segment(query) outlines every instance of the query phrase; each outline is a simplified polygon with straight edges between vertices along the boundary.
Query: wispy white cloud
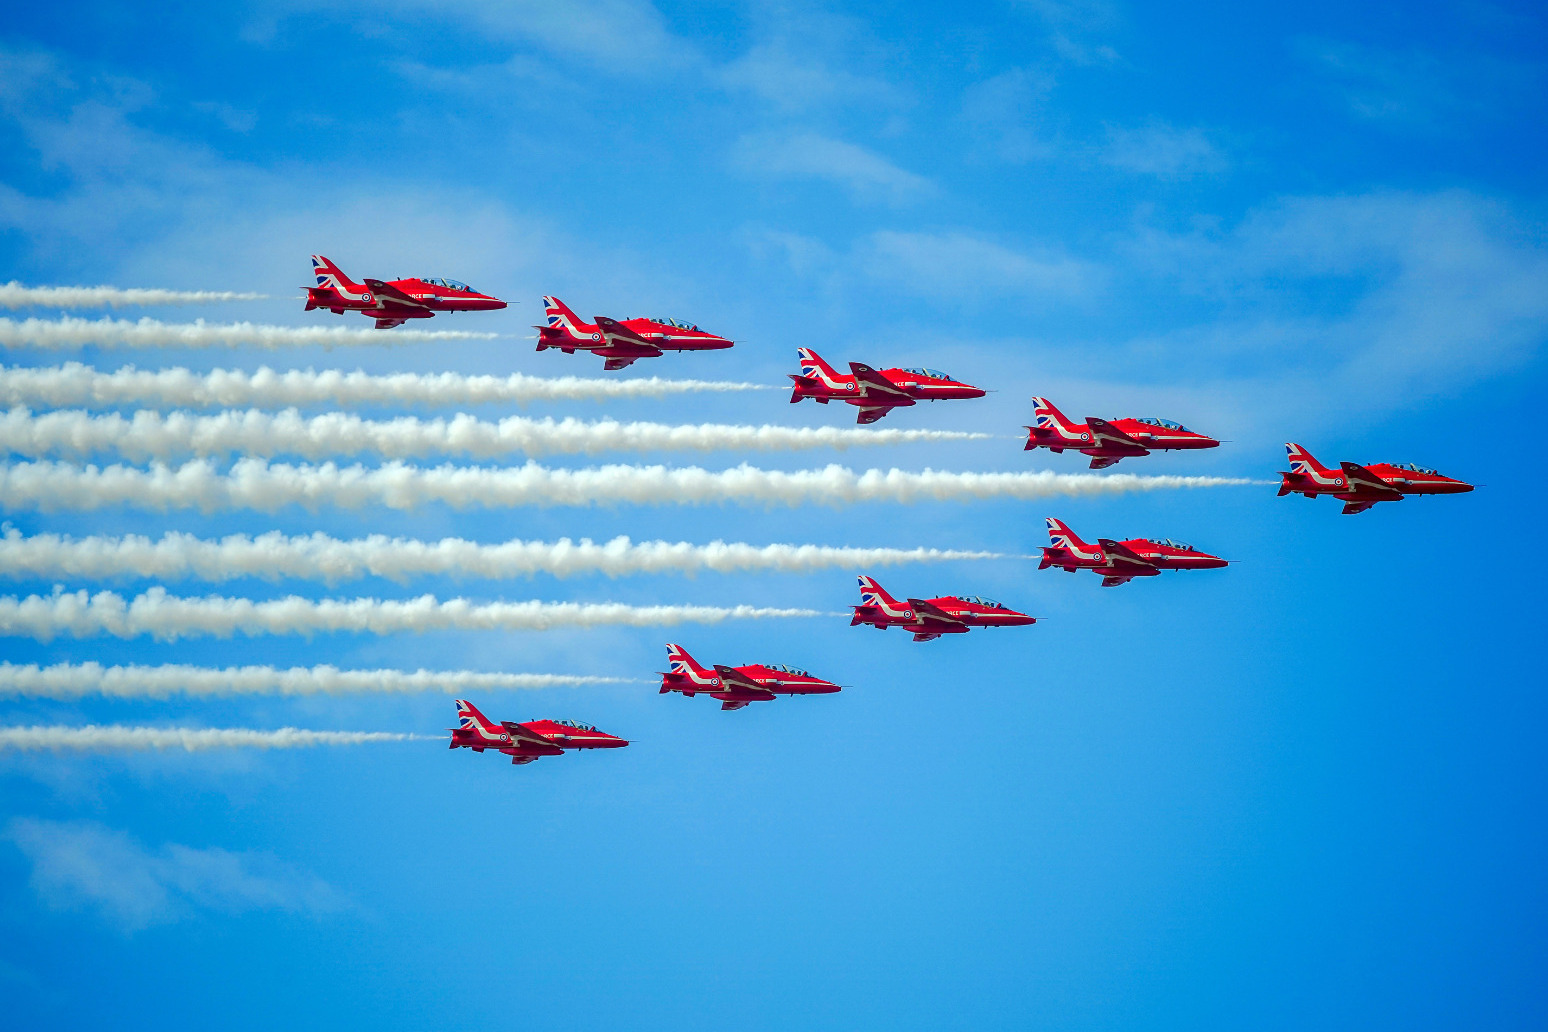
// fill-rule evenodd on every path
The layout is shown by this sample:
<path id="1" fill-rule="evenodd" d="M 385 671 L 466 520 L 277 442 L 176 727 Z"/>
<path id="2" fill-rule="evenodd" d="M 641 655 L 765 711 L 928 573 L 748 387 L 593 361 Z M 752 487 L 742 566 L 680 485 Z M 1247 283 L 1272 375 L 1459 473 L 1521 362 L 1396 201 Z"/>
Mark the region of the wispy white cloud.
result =
<path id="1" fill-rule="evenodd" d="M 464 598 L 440 599 L 430 595 L 404 600 L 365 598 L 316 600 L 293 595 L 266 601 L 224 596 L 179 597 L 156 586 L 129 600 L 113 592 L 66 592 L 57 587 L 50 595 L 0 596 L 0 634 L 48 641 L 60 636 L 83 638 L 104 635 L 127 639 L 144 636 L 167 642 L 190 637 L 347 632 L 389 634 L 451 629 L 537 631 L 563 627 L 666 627 L 689 623 L 715 624 L 728 620 L 806 617 L 825 615 L 816 610 L 749 606 L 636 605 L 531 601 L 476 603 Z"/>
<path id="2" fill-rule="evenodd" d="M 687 467 L 613 465 L 586 469 L 555 469 L 532 463 L 519 467 L 416 467 L 392 461 L 379 467 L 281 464 L 242 458 L 223 474 L 208 460 L 195 460 L 179 467 L 75 466 L 50 461 L 0 464 L 0 506 L 13 510 L 90 511 L 122 504 L 161 512 L 172 509 L 275 511 L 288 505 L 358 507 L 377 505 L 403 510 L 440 502 L 460 509 L 541 506 L 748 504 L 765 505 L 896 503 L 1002 498 L 1090 497 L 1145 491 L 1219 487 L 1256 483 L 1237 478 L 1036 472 L 962 472 L 871 469 L 859 472 L 835 464 L 819 469 L 791 471 L 761 469 L 746 465 L 718 471 Z"/>
<path id="3" fill-rule="evenodd" d="M 321 533 L 287 536 L 277 530 L 256 536 L 240 534 L 205 540 L 181 532 L 168 532 L 156 540 L 137 535 L 73 537 L 48 533 L 26 536 L 8 526 L 0 540 L 0 575 L 15 578 L 97 580 L 134 577 L 168 581 L 191 579 L 218 582 L 247 577 L 320 581 L 331 584 L 376 575 L 402 583 L 417 575 L 496 579 L 544 574 L 562 577 L 598 573 L 611 577 L 643 574 L 758 571 L 805 572 L 913 563 L 1007 558 L 991 552 L 933 548 L 841 547 L 806 544 L 753 544 L 717 541 L 702 545 L 658 540 L 635 542 L 622 535 L 600 544 L 589 539 L 548 541 L 514 540 L 489 544 L 454 537 L 427 541 L 380 535 L 341 540 Z"/>
<path id="4" fill-rule="evenodd" d="M 962 103 L 963 118 L 978 134 L 991 140 L 994 152 L 1005 160 L 1018 162 L 1046 156 L 1052 152 L 1051 143 L 1040 136 L 1042 107 L 1056 84 L 1053 75 L 1045 70 L 1017 67 L 972 84 L 964 91 Z"/>
<path id="5" fill-rule="evenodd" d="M 774 179 L 802 179 L 832 182 L 845 188 L 858 200 L 898 205 L 921 199 L 933 191 L 933 184 L 926 178 L 901 168 L 882 156 L 852 143 L 805 131 L 748 134 L 736 144 L 733 161 L 745 172 L 760 177 Z"/>
<path id="6" fill-rule="evenodd" d="M 1012 294 L 1033 305 L 1087 300 L 1100 290 L 1102 271 L 1093 263 L 1050 248 L 1043 250 L 1015 249 L 982 235 L 962 231 L 920 232 L 885 230 L 874 233 L 855 248 L 866 272 L 877 279 L 894 281 L 921 295 L 935 297 L 949 305 Z"/>
<path id="7" fill-rule="evenodd" d="M 463 670 L 340 669 L 330 666 L 279 668 L 267 666 L 212 668 L 176 664 L 106 666 L 93 662 L 45 666 L 0 662 L 0 696 L 70 700 L 96 696 L 125 699 L 165 699 L 179 696 L 205 698 L 266 694 L 292 696 L 425 692 L 434 691 L 460 695 L 475 691 L 523 690 L 625 683 L 630 679 L 583 675 L 516 673 L 497 673 Z"/>
<path id="8" fill-rule="evenodd" d="M 1108 143 L 1101 157 L 1108 164 L 1123 170 L 1169 180 L 1185 179 L 1223 171 L 1227 166 L 1226 157 L 1200 128 L 1179 129 L 1162 123 L 1152 123 L 1138 128 L 1108 127 Z"/>
<path id="9" fill-rule="evenodd" d="M 406 417 L 376 421 L 337 411 L 306 418 L 293 409 L 272 414 L 252 409 L 205 415 L 138 410 L 129 417 L 65 409 L 35 415 L 26 409 L 10 409 L 0 415 L 0 451 L 34 456 L 57 455 L 85 457 L 108 452 L 136 461 L 177 459 L 191 455 L 270 457 L 289 454 L 312 459 L 370 454 L 393 458 L 415 458 L 441 454 L 488 459 L 511 455 L 592 454 L 609 451 L 788 451 L 990 439 L 984 433 L 897 428 L 831 427 L 792 427 L 773 425 L 622 423 L 615 420 L 590 421 L 512 416 L 489 422 L 463 412 L 449 419 Z"/>
<path id="10" fill-rule="evenodd" d="M 540 377 L 517 373 L 506 375 L 471 375 L 452 372 L 369 374 L 361 370 L 272 369 L 264 365 L 253 371 L 221 368 L 199 373 L 183 367 L 141 370 L 129 365 L 109 372 L 76 361 L 57 366 L 40 367 L 0 366 L 0 406 L 109 407 L 129 404 L 181 408 L 240 407 L 285 407 L 329 404 L 350 408 L 361 405 L 450 406 L 498 402 L 587 401 L 657 398 L 696 392 L 741 392 L 777 389 L 768 384 L 647 377 L 624 379 L 568 376 Z"/>
<path id="11" fill-rule="evenodd" d="M 169 843 L 153 849 L 123 833 L 94 822 L 15 818 L 6 828 L 5 836 L 31 863 L 30 887 L 45 904 L 55 909 L 92 911 L 125 933 L 189 918 L 205 912 L 228 914 L 262 911 L 320 914 L 336 911 L 345 904 L 342 896 L 321 879 L 283 864 L 266 855 Z"/>
<path id="12" fill-rule="evenodd" d="M 1294 52 L 1306 62 L 1349 113 L 1362 121 L 1410 130 L 1447 130 L 1467 128 L 1464 120 L 1499 118 L 1516 107 L 1518 99 L 1534 98 L 1540 90 L 1542 69 L 1514 65 L 1487 55 L 1454 51 L 1443 54 L 1415 48 L 1396 50 L 1325 39 L 1301 38 L 1293 43 Z"/>

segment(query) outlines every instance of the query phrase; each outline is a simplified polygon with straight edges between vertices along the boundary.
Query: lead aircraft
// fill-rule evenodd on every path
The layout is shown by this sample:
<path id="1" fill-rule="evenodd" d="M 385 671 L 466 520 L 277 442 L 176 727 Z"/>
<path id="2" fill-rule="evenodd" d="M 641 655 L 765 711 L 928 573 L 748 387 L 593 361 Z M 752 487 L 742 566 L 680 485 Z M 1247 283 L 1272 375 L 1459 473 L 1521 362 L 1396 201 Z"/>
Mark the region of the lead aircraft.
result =
<path id="1" fill-rule="evenodd" d="M 429 318 L 440 312 L 481 311 L 507 308 L 506 301 L 476 291 L 465 283 L 437 277 L 411 278 L 388 281 L 366 278 L 360 283 L 354 282 L 325 256 L 311 255 L 316 286 L 307 288 L 306 311 L 326 309 L 336 314 L 354 310 L 375 319 L 377 330 L 395 327 L 410 319 Z"/>
<path id="2" fill-rule="evenodd" d="M 451 729 L 450 749 L 470 748 L 477 752 L 492 749 L 510 756 L 513 764 L 527 764 L 545 756 L 562 755 L 565 750 L 627 747 L 630 742 L 600 731 L 591 725 L 566 720 L 538 720 L 521 723 L 504 721 L 497 725 L 490 721 L 467 700 L 456 700 L 459 727 Z"/>
<path id="3" fill-rule="evenodd" d="M 965 633 L 973 627 L 1025 626 L 1037 623 L 1036 619 L 980 596 L 946 596 L 929 599 L 908 598 L 904 604 L 894 598 L 872 578 L 861 574 L 859 581 L 861 605 L 854 608 L 851 626 L 866 624 L 882 630 L 896 626 L 913 633 L 915 642 L 934 640 L 944 634 Z"/>
<path id="4" fill-rule="evenodd" d="M 912 406 L 918 401 L 967 399 L 983 397 L 986 392 L 982 389 L 957 381 L 941 371 L 921 367 L 876 369 L 858 362 L 850 362 L 851 376 L 838 373 L 811 348 L 798 348 L 801 374 L 789 374 L 795 385 L 789 402 L 793 404 L 810 397 L 822 405 L 837 400 L 858 407 L 857 423 L 868 424 L 877 421 L 894 408 Z"/>
<path id="5" fill-rule="evenodd" d="M 1277 496 L 1295 493 L 1312 499 L 1326 493 L 1346 503 L 1341 513 L 1346 515 L 1363 512 L 1379 502 L 1401 500 L 1407 495 L 1453 494 L 1474 491 L 1474 485 L 1441 475 L 1435 470 L 1410 463 L 1399 465 L 1380 463 L 1364 466 L 1350 462 L 1341 462 L 1339 471 L 1322 466 L 1301 444 L 1286 443 L 1290 472 L 1281 472 L 1282 481 Z"/>
<path id="6" fill-rule="evenodd" d="M 1169 538 L 1159 539 L 1136 538 L 1123 541 L 1102 538 L 1094 545 L 1085 542 L 1060 520 L 1050 517 L 1046 521 L 1052 547 L 1044 547 L 1039 569 L 1058 567 L 1070 572 L 1087 569 L 1101 575 L 1105 587 L 1119 586 L 1136 577 L 1156 576 L 1165 570 L 1207 569 L 1228 566 L 1228 561 Z"/>
<path id="7" fill-rule="evenodd" d="M 533 327 L 539 331 L 536 351 L 557 348 L 567 355 L 579 350 L 595 353 L 605 359 L 604 370 L 621 370 L 640 358 L 660 357 L 666 350 L 689 351 L 726 349 L 734 346 L 734 341 L 707 332 L 692 324 L 668 318 L 633 318 L 620 321 L 597 315 L 592 323 L 586 323 L 556 297 L 544 296 L 546 325 Z"/>
<path id="8" fill-rule="evenodd" d="M 1028 435 L 1024 450 L 1046 447 L 1058 454 L 1069 448 L 1091 457 L 1090 469 L 1107 468 L 1126 457 L 1144 456 L 1155 450 L 1186 450 L 1219 447 L 1219 441 L 1195 432 L 1172 420 L 1156 418 L 1123 418 L 1110 421 L 1089 416 L 1084 423 L 1073 423 L 1045 398 L 1035 397 L 1034 425 L 1026 427 Z"/>
<path id="9" fill-rule="evenodd" d="M 796 695 L 837 693 L 843 686 L 812 676 L 807 671 L 780 664 L 756 664 L 734 667 L 717 664 L 710 668 L 703 667 L 680 645 L 667 643 L 669 671 L 661 674 L 660 694 L 677 691 L 690 698 L 701 692 L 721 701 L 723 710 L 739 710 L 752 702 L 771 701 L 779 694 Z"/>

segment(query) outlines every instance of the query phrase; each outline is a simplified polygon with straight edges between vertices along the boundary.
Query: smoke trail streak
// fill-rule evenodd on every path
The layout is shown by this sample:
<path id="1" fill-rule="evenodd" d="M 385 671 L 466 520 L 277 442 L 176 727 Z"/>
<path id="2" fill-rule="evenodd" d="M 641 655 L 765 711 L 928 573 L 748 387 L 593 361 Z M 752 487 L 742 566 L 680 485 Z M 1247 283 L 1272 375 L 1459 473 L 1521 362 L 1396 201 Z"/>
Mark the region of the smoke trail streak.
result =
<path id="1" fill-rule="evenodd" d="M 441 406 L 576 400 L 583 401 L 665 397 L 686 392 L 734 392 L 777 389 L 763 384 L 657 378 L 609 379 L 570 376 L 550 378 L 513 374 L 503 377 L 452 373 L 372 375 L 360 370 L 275 370 L 263 366 L 254 372 L 220 369 L 198 374 L 182 367 L 143 371 L 129 365 L 108 373 L 74 361 L 55 367 L 0 367 L 0 405 L 49 407 L 140 405 L 193 408 L 224 407 L 287 407 L 329 403 L 346 407 L 373 404 Z"/>
<path id="2" fill-rule="evenodd" d="M 256 293 L 221 291 L 189 291 L 101 286 L 91 287 L 28 287 L 14 280 L 0 286 L 0 308 L 12 309 L 30 307 L 67 308 L 88 308 L 194 304 L 267 299 L 267 295 Z"/>
<path id="3" fill-rule="evenodd" d="M 116 725 L 86 725 L 82 726 L 22 726 L 0 727 L 0 748 L 25 751 L 56 750 L 101 750 L 180 749 L 190 752 L 229 748 L 279 749 L 432 739 L 438 736 L 380 732 L 313 731 L 288 727 L 270 731 L 250 729 L 171 728 Z"/>
<path id="4" fill-rule="evenodd" d="M 332 584 L 373 575 L 403 583 L 415 576 L 506 578 L 547 574 L 559 577 L 593 573 L 614 577 L 644 574 L 758 571 L 803 573 L 834 568 L 858 568 L 912 563 L 1010 558 L 1002 553 L 928 548 L 839 547 L 804 544 L 758 545 L 717 541 L 704 545 L 656 540 L 636 543 L 624 535 L 602 543 L 564 538 L 554 542 L 511 540 L 490 545 L 455 537 L 431 541 L 381 535 L 342 540 L 317 532 L 289 537 L 276 530 L 255 537 L 239 533 L 215 540 L 172 531 L 155 540 L 141 535 L 72 537 L 49 533 L 26 536 L 9 526 L 0 537 L 0 577 L 96 580 L 133 577 L 170 581 L 190 578 L 218 582 L 245 577 L 302 579 Z"/>
<path id="5" fill-rule="evenodd" d="M 306 418 L 293 409 L 273 414 L 250 409 L 205 416 L 139 410 L 128 418 L 117 413 L 93 415 L 77 409 L 34 414 L 25 409 L 11 409 L 0 416 L 0 451 L 35 457 L 54 455 L 82 458 L 109 450 L 133 461 L 174 459 L 190 455 L 215 457 L 297 455 L 309 459 L 372 454 L 396 460 L 437 454 L 486 459 L 517 453 L 532 455 L 594 453 L 606 451 L 727 450 L 783 451 L 987 439 L 989 434 L 918 429 L 709 424 L 675 425 L 646 422 L 559 420 L 511 416 L 492 423 L 462 412 L 448 420 L 403 417 L 377 422 L 339 411 Z"/>
<path id="6" fill-rule="evenodd" d="M 580 675 L 490 673 L 461 670 L 444 671 L 379 669 L 375 670 L 341 670 L 330 665 L 286 668 L 248 666 L 219 669 L 184 665 L 140 665 L 106 666 L 93 662 L 78 664 L 61 663 L 45 667 L 0 662 L 0 696 L 73 700 L 93 695 L 125 699 L 165 699 L 177 696 L 206 698 L 264 694 L 294 696 L 375 693 L 409 693 L 435 691 L 458 695 L 476 691 L 507 690 L 631 683 L 633 679 Z"/>
<path id="7" fill-rule="evenodd" d="M 66 592 L 57 587 L 50 595 L 0 596 L 0 635 L 28 637 L 47 642 L 61 635 L 82 638 L 104 634 L 125 639 L 147 635 L 164 642 L 202 635 L 216 636 L 348 632 L 383 634 L 437 630 L 541 630 L 611 626 L 652 627 L 679 625 L 686 622 L 712 624 L 729 619 L 758 619 L 830 615 L 807 609 L 736 606 L 669 605 L 637 606 L 619 603 L 582 603 L 537 601 L 476 603 L 462 597 L 442 601 L 428 594 L 402 601 L 368 598 L 315 600 L 293 595 L 269 601 L 218 596 L 178 597 L 156 586 L 128 601 L 113 592 Z"/>
<path id="8" fill-rule="evenodd" d="M 240 459 L 224 475 L 207 459 L 172 467 L 154 463 L 148 470 L 115 464 L 104 468 L 43 461 L 0 464 L 0 508 L 90 511 L 120 504 L 158 511 L 175 509 L 275 511 L 287 505 L 408 508 L 440 502 L 458 509 L 533 506 L 733 503 L 796 506 L 807 502 L 834 506 L 867 502 L 913 503 L 972 499 L 1085 497 L 1144 491 L 1273 483 L 1243 478 L 1037 472 L 976 473 L 871 469 L 860 473 L 835 464 L 820 469 L 781 471 L 743 465 L 719 472 L 693 467 L 611 465 L 581 469 L 554 469 L 530 462 L 518 467 L 441 466 L 428 468 L 392 462 L 379 467 L 271 464 L 259 459 Z"/>
<path id="9" fill-rule="evenodd" d="M 0 347 L 13 348 L 72 349 L 90 345 L 102 348 L 174 348 L 253 347 L 272 349 L 286 347 L 357 345 L 387 346 L 413 342 L 494 339 L 498 334 L 457 331 L 427 331 L 398 328 L 390 331 L 342 327 L 297 327 L 249 323 L 209 324 L 200 319 L 192 323 L 167 323 L 147 318 L 134 321 L 107 318 L 95 320 L 66 317 L 52 320 L 32 318 L 18 321 L 0 317 Z"/>

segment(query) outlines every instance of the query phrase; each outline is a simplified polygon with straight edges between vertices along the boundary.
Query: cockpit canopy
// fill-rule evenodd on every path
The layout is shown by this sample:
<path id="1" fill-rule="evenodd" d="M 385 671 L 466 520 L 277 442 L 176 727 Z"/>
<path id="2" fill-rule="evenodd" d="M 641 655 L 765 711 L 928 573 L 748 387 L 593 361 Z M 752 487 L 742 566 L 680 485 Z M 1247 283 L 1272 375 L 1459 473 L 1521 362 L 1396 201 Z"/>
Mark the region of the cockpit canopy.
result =
<path id="1" fill-rule="evenodd" d="M 1192 545 L 1184 542 L 1178 541 L 1168 538 L 1161 539 L 1144 539 L 1151 543 L 1180 550 L 1195 551 Z"/>
<path id="2" fill-rule="evenodd" d="M 1004 608 L 1004 606 L 996 601 L 979 596 L 952 596 L 956 599 L 990 608 Z"/>
<path id="3" fill-rule="evenodd" d="M 762 664 L 768 669 L 799 676 L 808 677 L 812 676 L 807 671 L 784 664 L 771 663 L 769 664 Z"/>
<path id="4" fill-rule="evenodd" d="M 1393 468 L 1429 475 L 1436 476 L 1440 475 L 1437 470 L 1420 466 L 1412 463 L 1395 465 Z"/>
<path id="5" fill-rule="evenodd" d="M 595 726 L 567 719 L 551 720 L 550 722 L 583 731 L 594 732 L 598 729 Z"/>
<path id="6" fill-rule="evenodd" d="M 649 317 L 648 321 L 667 326 L 690 331 L 702 332 L 697 325 L 669 318 L 655 317 Z"/>
<path id="7" fill-rule="evenodd" d="M 902 372 L 913 374 L 937 380 L 951 380 L 952 378 L 947 374 L 941 371 L 924 367 L 906 367 L 899 370 Z"/>
<path id="8" fill-rule="evenodd" d="M 472 293 L 477 293 L 468 285 L 460 281 L 437 277 L 417 277 L 421 282 L 427 285 L 444 287 L 450 289 Z"/>
<path id="9" fill-rule="evenodd" d="M 1184 432 L 1190 432 L 1187 427 L 1175 421 L 1156 417 L 1140 417 L 1135 420 L 1142 423 L 1161 427 L 1167 429 Z"/>

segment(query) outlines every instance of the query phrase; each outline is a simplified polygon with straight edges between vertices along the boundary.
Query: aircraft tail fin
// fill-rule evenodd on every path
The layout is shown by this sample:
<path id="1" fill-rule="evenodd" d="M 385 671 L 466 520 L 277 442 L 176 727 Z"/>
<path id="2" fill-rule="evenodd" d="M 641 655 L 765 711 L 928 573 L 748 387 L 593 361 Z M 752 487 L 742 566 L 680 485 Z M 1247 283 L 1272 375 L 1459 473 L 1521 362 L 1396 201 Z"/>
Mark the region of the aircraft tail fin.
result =
<path id="1" fill-rule="evenodd" d="M 1064 523 L 1056 518 L 1046 517 L 1045 521 L 1053 548 L 1071 549 L 1083 547 L 1086 543 L 1081 539 Z"/>
<path id="2" fill-rule="evenodd" d="M 333 262 L 325 256 L 312 254 L 311 258 L 316 285 L 320 288 L 330 288 L 341 293 L 349 292 L 358 293 L 365 289 L 363 285 L 353 281 Z"/>
<path id="3" fill-rule="evenodd" d="M 548 326 L 558 330 L 565 331 L 574 336 L 582 336 L 581 327 L 586 324 L 561 300 L 556 297 L 547 296 L 543 298 L 545 309 L 545 319 Z"/>
<path id="4" fill-rule="evenodd" d="M 711 671 L 701 665 L 680 645 L 668 642 L 666 646 L 670 673 L 681 675 L 710 675 Z"/>
<path id="5" fill-rule="evenodd" d="M 837 382 L 838 373 L 811 348 L 798 348 L 798 357 L 800 362 L 802 376 L 807 377 L 830 384 Z"/>
<path id="6" fill-rule="evenodd" d="M 875 579 L 861 574 L 858 578 L 862 606 L 890 606 L 895 607 L 899 605 L 898 600 L 892 597 Z"/>
<path id="7" fill-rule="evenodd" d="M 457 708 L 459 728 L 465 730 L 471 730 L 498 731 L 497 726 L 490 721 L 469 701 L 458 698 L 455 702 Z"/>
<path id="8" fill-rule="evenodd" d="M 1034 425 L 1028 428 L 1031 433 L 1055 431 L 1070 435 L 1078 434 L 1077 425 L 1070 420 L 1046 398 L 1034 397 Z"/>
<path id="9" fill-rule="evenodd" d="M 1322 465 L 1307 449 L 1296 443 L 1288 442 L 1286 446 L 1291 472 L 1298 475 L 1305 476 L 1311 473 L 1332 473 L 1333 471 Z"/>

